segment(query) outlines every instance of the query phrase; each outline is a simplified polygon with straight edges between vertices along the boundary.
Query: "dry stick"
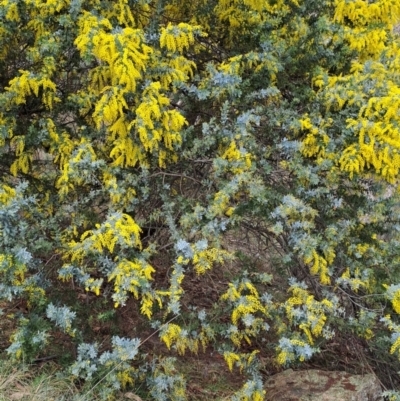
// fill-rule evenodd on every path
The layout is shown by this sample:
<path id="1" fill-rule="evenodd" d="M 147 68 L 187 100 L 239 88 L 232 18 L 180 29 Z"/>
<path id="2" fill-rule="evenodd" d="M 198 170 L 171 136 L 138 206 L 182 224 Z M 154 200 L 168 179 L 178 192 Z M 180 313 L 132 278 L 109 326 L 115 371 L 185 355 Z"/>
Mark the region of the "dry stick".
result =
<path id="1" fill-rule="evenodd" d="M 103 380 L 120 366 L 124 361 L 122 361 L 119 363 L 112 369 L 98 382 L 82 396 L 81 400 L 84 400 L 83 396 L 84 397 L 85 397 L 97 387 Z M 138 345 L 138 348 L 148 341 L 148 340 L 156 334 L 165 326 L 174 320 L 179 316 L 177 315 L 173 317 L 168 321 L 162 325 L 155 331 L 151 334 L 143 341 Z"/>

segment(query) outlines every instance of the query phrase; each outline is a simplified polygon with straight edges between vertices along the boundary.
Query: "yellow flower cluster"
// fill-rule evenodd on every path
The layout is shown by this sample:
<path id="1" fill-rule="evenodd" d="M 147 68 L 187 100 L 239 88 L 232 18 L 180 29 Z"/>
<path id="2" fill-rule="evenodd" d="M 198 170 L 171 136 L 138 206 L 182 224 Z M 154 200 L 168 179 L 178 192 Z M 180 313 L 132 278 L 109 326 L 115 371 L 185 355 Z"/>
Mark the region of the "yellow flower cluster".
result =
<path id="1" fill-rule="evenodd" d="M 232 163 L 231 171 L 235 174 L 239 174 L 247 170 L 251 167 L 251 161 L 252 157 L 250 153 L 246 151 L 238 149 L 236 141 L 232 140 L 229 145 L 225 150 L 221 157 L 226 160 Z"/>
<path id="2" fill-rule="evenodd" d="M 0 186 L 0 203 L 4 205 L 5 205 L 9 204 L 16 195 L 16 193 L 15 189 L 12 188 L 7 185 L 4 184 Z M 1 258 L 0 261 L 1 263 Z"/>
<path id="3" fill-rule="evenodd" d="M 136 110 L 136 120 L 128 128 L 136 126 L 140 140 L 146 150 L 150 152 L 157 148 L 162 139 L 166 148 L 172 151 L 174 143 L 181 143 L 181 138 L 179 132 L 186 123 L 185 119 L 177 110 L 165 110 L 165 107 L 169 105 L 170 101 L 166 96 L 161 93 L 161 86 L 160 82 L 152 82 L 144 91 L 142 97 L 142 101 Z"/>
<path id="4" fill-rule="evenodd" d="M 126 167 L 132 167 L 139 163 L 143 166 L 147 165 L 146 164 L 146 156 L 141 150 L 133 141 L 131 137 L 120 138 L 114 141 L 114 146 L 110 153 L 110 157 L 114 160 L 112 164 L 113 166 Z"/>
<path id="5" fill-rule="evenodd" d="M 396 313 L 400 314 L 400 289 L 396 291 L 395 291 L 391 299 L 393 309 L 394 309 Z"/>
<path id="6" fill-rule="evenodd" d="M 341 276 L 341 278 L 346 280 L 350 278 L 350 270 L 348 267 L 343 273 Z"/>
<path id="7" fill-rule="evenodd" d="M 2 265 L 2 272 L 11 272 L 11 278 L 12 284 L 17 286 L 22 285 L 25 278 L 26 272 L 27 274 L 27 269 L 25 265 L 21 263 L 16 263 L 11 255 L 5 254 L 0 254 L 0 265 Z"/>
<path id="8" fill-rule="evenodd" d="M 234 364 L 240 360 L 240 356 L 234 352 L 226 351 L 223 355 L 226 362 L 230 371 L 234 370 L 233 369 Z"/>
<path id="9" fill-rule="evenodd" d="M 108 277 L 108 281 L 114 281 L 114 289 L 115 293 L 124 293 L 131 292 L 137 299 L 139 296 L 139 291 L 145 282 L 152 280 L 152 275 L 155 271 L 153 267 L 144 261 L 137 260 L 131 261 L 124 259 L 122 259 Z M 153 301 L 148 296 L 147 297 L 143 305 L 143 310 L 148 316 L 149 312 L 149 301 Z M 119 306 L 117 302 L 115 307 Z"/>
<path id="10" fill-rule="evenodd" d="M 352 179 L 354 173 L 358 174 L 364 170 L 367 167 L 373 166 L 378 174 L 381 174 L 389 183 L 394 183 L 400 169 L 400 156 L 399 152 L 400 148 L 400 137 L 394 149 L 390 147 L 391 143 L 390 139 L 386 138 L 380 141 L 382 145 L 385 143 L 390 145 L 385 145 L 381 148 L 375 146 L 375 138 L 372 137 L 374 134 L 374 128 L 377 128 L 378 123 L 368 132 L 372 138 L 369 144 L 354 144 L 347 147 L 340 158 L 339 162 L 341 170 L 349 172 Z M 363 135 L 360 131 L 360 140 L 363 140 Z"/>
<path id="11" fill-rule="evenodd" d="M 183 53 L 185 49 L 187 49 L 194 44 L 194 34 L 196 33 L 201 36 L 205 36 L 205 34 L 201 32 L 201 26 L 195 26 L 185 23 L 180 23 L 176 25 L 169 23 L 166 28 L 161 28 L 160 43 L 161 48 L 165 48 L 171 52 L 176 52 Z"/>
<path id="12" fill-rule="evenodd" d="M 42 76 L 37 76 L 25 70 L 20 70 L 20 76 L 16 77 L 9 81 L 9 86 L 4 89 L 12 94 L 12 102 L 16 105 L 18 105 L 26 103 L 26 99 L 31 95 L 39 96 L 39 89 L 42 88 L 42 100 L 44 105 L 51 110 L 53 106 L 54 102 L 59 102 L 60 100 L 56 95 L 56 84 L 49 79 L 46 75 Z"/>
<path id="13" fill-rule="evenodd" d="M 12 21 L 19 22 L 20 18 L 19 14 L 18 9 L 17 3 L 13 2 L 11 2 L 8 0 L 1 0 L 0 5 L 3 9 L 5 12 L 5 16 L 6 20 Z"/>
<path id="14" fill-rule="evenodd" d="M 350 1 L 344 0 L 336 0 L 335 20 L 344 25 L 350 22 L 349 26 L 345 26 L 345 37 L 351 48 L 357 51 L 361 59 L 369 57 L 377 58 L 386 47 L 386 40 L 387 38 L 385 30 L 380 27 L 371 29 L 370 27 L 375 25 L 385 25 L 390 31 L 400 15 L 400 6 L 397 0 L 378 0 L 371 2 L 364 0 L 354 0 Z"/>
<path id="15" fill-rule="evenodd" d="M 202 250 L 195 253 L 193 257 L 193 263 L 195 271 L 199 274 L 204 274 L 207 270 L 211 270 L 214 263 L 223 263 L 226 259 L 231 257 L 230 253 L 221 249 L 215 248 L 207 248 L 209 249 Z"/>
<path id="16" fill-rule="evenodd" d="M 243 3 L 248 7 L 255 11 L 262 11 L 266 6 L 268 7 L 265 1 L 261 0 L 244 0 Z M 233 5 L 238 5 L 239 1 L 235 0 L 234 1 L 226 0 L 220 0 L 220 7 L 224 7 L 225 8 L 229 7 Z"/>
<path id="17" fill-rule="evenodd" d="M 243 369 L 251 365 L 259 351 L 255 350 L 250 353 L 243 353 L 239 354 L 229 351 L 225 351 L 223 355 L 223 356 L 225 360 L 228 365 L 230 371 L 234 370 L 233 369 L 234 364 L 238 365 L 239 368 L 242 373 Z"/>
<path id="18" fill-rule="evenodd" d="M 387 315 L 381 320 L 384 321 L 390 331 L 395 332 L 392 335 L 395 339 L 392 344 L 390 351 L 391 355 L 397 352 L 399 352 L 399 357 L 400 355 L 400 326 L 394 323 L 393 322 L 390 315 Z"/>
<path id="19" fill-rule="evenodd" d="M 281 349 L 278 354 L 276 358 L 278 364 L 281 365 L 286 365 L 290 362 L 294 361 L 295 359 L 295 354 L 285 349 Z M 306 342 L 298 339 L 290 339 L 291 346 L 292 345 L 296 347 L 304 347 L 308 345 Z M 300 361 L 304 361 L 305 360 L 304 356 L 300 356 Z"/>
<path id="20" fill-rule="evenodd" d="M 136 197 L 136 192 L 134 188 L 130 188 L 124 189 L 118 186 L 117 177 L 108 171 L 103 172 L 103 182 L 104 186 L 108 191 L 112 204 L 120 206 L 123 209 Z"/>
<path id="21" fill-rule="evenodd" d="M 174 80 L 179 81 L 185 82 L 189 77 L 193 77 L 193 71 L 196 67 L 196 64 L 192 61 L 180 55 L 178 55 L 170 60 L 168 64 L 174 70 L 170 74 L 166 74 L 161 77 L 166 80 L 161 84 L 164 89 L 168 88 L 170 83 L 174 81 Z"/>
<path id="22" fill-rule="evenodd" d="M 169 85 L 174 79 L 184 81 L 193 73 L 194 63 L 181 56 L 171 58 L 168 70 L 173 70 L 169 75 L 161 74 L 161 81 L 150 82 L 136 101 L 136 105 L 127 105 L 126 94 L 136 92 L 137 81 L 142 79 L 154 50 L 144 44 L 141 30 L 127 27 L 118 32 L 110 32 L 111 24 L 107 19 L 96 18 L 87 12 L 80 20 L 80 33 L 75 42 L 82 55 L 86 53 L 91 45 L 91 52 L 103 63 L 91 71 L 91 89 L 93 93 L 101 95 L 95 106 L 93 116 L 98 129 L 106 125 L 109 135 L 108 140 L 115 142 L 110 154 L 114 161 L 114 166 L 131 167 L 139 163 L 146 164 L 145 152 L 158 151 L 159 165 L 165 168 L 168 155 L 166 150 L 173 151 L 174 145 L 181 143 L 180 131 L 186 122 L 185 118 L 176 110 L 168 110 L 170 99 L 161 93 L 161 89 L 169 89 Z M 176 41 L 177 49 L 183 49 L 194 41 L 193 33 L 198 29 L 187 24 L 179 24 L 179 26 L 164 28 L 161 38 L 162 45 L 169 46 Z M 126 113 L 130 110 L 137 115 L 133 121 L 126 120 Z M 137 132 L 139 144 L 129 134 L 132 129 Z M 178 156 L 172 153 L 170 159 L 175 162 Z M 166 149 L 158 149 L 161 142 Z M 180 33 L 175 37 L 174 32 Z"/>
<path id="23" fill-rule="evenodd" d="M 258 296 L 250 295 L 245 295 L 242 301 L 238 303 L 238 304 L 233 311 L 231 315 L 231 320 L 234 325 L 238 325 L 239 319 L 249 314 L 253 314 L 257 312 L 261 312 L 262 314 L 267 315 L 267 311 L 265 307 L 263 307 L 261 303 Z"/>
<path id="24" fill-rule="evenodd" d="M 174 146 L 181 143 L 180 131 L 186 123 L 185 119 L 178 111 L 166 109 L 170 102 L 168 98 L 160 92 L 161 88 L 160 82 L 153 82 L 143 91 L 142 98 L 140 103 L 135 110 L 136 115 L 136 119 L 129 123 L 125 119 L 124 114 L 124 110 L 128 107 L 123 96 L 123 92 L 117 89 L 113 90 L 113 95 L 104 95 L 97 104 L 94 116 L 98 125 L 104 124 L 104 120 L 110 124 L 109 131 L 111 135 L 110 139 L 119 138 L 114 141 L 114 146 L 109 155 L 114 159 L 114 165 L 119 166 L 133 166 L 138 162 L 145 165 L 145 155 L 140 147 L 133 140 L 128 134 L 132 129 L 136 130 L 139 139 L 144 151 L 149 152 L 158 151 L 159 163 L 160 167 L 165 167 L 165 162 L 167 155 L 163 149 L 158 149 L 161 142 L 167 150 L 173 151 Z M 173 154 L 172 159 L 176 161 Z"/>
<path id="25" fill-rule="evenodd" d="M 200 342 L 204 350 L 207 344 L 208 344 L 209 340 L 204 333 L 205 332 L 200 332 L 199 338 L 190 337 L 188 333 L 183 330 L 179 328 L 179 332 L 176 336 L 172 335 L 171 339 L 161 337 L 166 344 L 166 345 L 174 343 L 179 354 L 183 356 L 187 349 L 194 354 L 198 354 Z"/>
<path id="26" fill-rule="evenodd" d="M 176 324 L 169 323 L 161 332 L 160 338 L 166 345 L 169 350 L 174 342 L 179 354 L 183 355 L 186 349 L 189 348 L 192 352 L 197 353 L 198 347 L 199 342 L 197 338 L 194 339 L 189 337 L 188 333 L 184 331 Z"/>
<path id="27" fill-rule="evenodd" d="M 10 145 L 11 149 L 15 152 L 16 158 L 13 162 L 10 167 L 10 171 L 13 176 L 17 176 L 19 170 L 20 171 L 25 174 L 27 174 L 29 170 L 29 166 L 32 161 L 32 154 L 29 152 L 24 152 L 25 146 L 25 136 L 20 135 L 16 135 L 11 137 Z"/>
<path id="28" fill-rule="evenodd" d="M 80 145 L 84 145 L 92 156 L 93 161 L 96 157 L 92 147 L 86 140 L 82 139 L 80 142 L 71 140 L 70 135 L 65 132 L 58 133 L 55 123 L 51 118 L 46 118 L 46 128 L 49 134 L 50 140 L 50 147 L 49 151 L 54 157 L 54 162 L 60 165 L 61 174 L 56 181 L 56 186 L 58 189 L 61 196 L 66 195 L 70 190 L 74 188 L 74 184 L 70 180 L 70 168 L 69 161 L 75 148 Z M 83 147 L 80 156 L 83 156 Z"/>
<path id="29" fill-rule="evenodd" d="M 361 255 L 363 255 L 370 249 L 370 245 L 365 243 L 363 244 L 357 244 L 356 248 L 356 252 Z"/>
<path id="30" fill-rule="evenodd" d="M 103 282 L 103 279 L 99 279 L 89 278 L 85 283 L 85 290 L 87 291 L 91 291 L 95 293 L 98 297 L 100 294 L 100 289 Z"/>
<path id="31" fill-rule="evenodd" d="M 286 315 L 291 323 L 296 316 L 296 312 L 293 308 L 296 306 L 302 306 L 306 314 L 305 320 L 299 324 L 299 328 L 303 331 L 311 345 L 314 343 L 314 337 L 319 337 L 321 335 L 327 319 L 326 312 L 333 312 L 334 304 L 326 298 L 321 301 L 316 301 L 313 295 L 309 294 L 307 290 L 297 286 L 289 288 L 293 295 L 285 302 Z"/>
<path id="32" fill-rule="evenodd" d="M 25 284 L 23 289 L 25 294 L 26 294 L 28 299 L 27 304 L 30 308 L 31 307 L 35 305 L 43 305 L 46 300 L 46 293 L 44 289 L 40 287 L 39 287 L 33 283 L 30 283 L 26 285 Z"/>
<path id="33" fill-rule="evenodd" d="M 236 326 L 237 330 L 233 330 L 230 334 L 231 341 L 238 347 L 241 345 L 241 341 L 244 340 L 251 345 L 251 341 L 250 337 L 257 335 L 264 326 L 264 318 L 270 316 L 266 307 L 262 305 L 258 292 L 254 285 L 248 280 L 242 280 L 239 284 L 229 283 L 228 290 L 221 296 L 221 300 L 230 301 L 234 306 L 231 316 L 231 320 L 234 326 Z M 252 316 L 251 324 L 245 324 L 245 329 L 239 329 L 238 326 L 240 318 L 242 321 L 248 316 Z M 244 292 L 248 292 L 251 294 L 244 294 Z"/>
<path id="34" fill-rule="evenodd" d="M 96 104 L 93 116 L 95 122 L 98 130 L 99 129 L 104 126 L 111 127 L 110 130 L 113 139 L 116 132 L 124 138 L 127 134 L 127 129 L 124 124 L 124 111 L 128 106 L 124 97 L 126 92 L 117 86 L 118 87 L 106 87 L 107 89 L 103 91 L 103 95 Z"/>
<path id="35" fill-rule="evenodd" d="M 162 107 L 169 104 L 169 101 L 167 97 L 157 92 L 161 86 L 158 82 L 151 85 L 144 94 L 145 100 L 136 110 L 138 119 L 142 121 L 144 126 L 150 130 L 154 130 L 152 133 L 153 138 L 148 138 L 147 135 L 146 129 L 138 129 L 139 136 L 146 150 L 152 151 L 161 139 L 161 134 L 154 129 L 154 122 L 152 121 L 162 120 L 162 125 L 165 130 L 179 130 L 184 122 L 184 118 L 180 115 L 174 113 L 170 115 L 166 112 L 161 112 L 160 106 Z M 172 140 L 166 140 L 165 144 L 166 144 L 168 148 L 172 149 Z"/>
<path id="36" fill-rule="evenodd" d="M 133 373 L 134 373 L 133 368 L 129 368 L 122 371 L 117 372 L 116 375 L 118 381 L 121 385 L 124 390 L 127 386 L 131 386 L 134 384 Z"/>
<path id="37" fill-rule="evenodd" d="M 328 271 L 328 264 L 332 263 L 335 257 L 335 253 L 332 249 L 328 249 L 330 250 L 325 251 L 325 258 L 317 253 L 314 249 L 309 256 L 304 257 L 304 262 L 307 264 L 312 264 L 310 271 L 313 275 L 319 274 L 320 279 L 321 283 L 326 285 L 331 283 Z"/>
<path id="38" fill-rule="evenodd" d="M 342 150 L 335 157 L 341 170 L 348 172 L 351 178 L 367 169 L 372 169 L 390 183 L 395 183 L 400 170 L 400 135 L 398 110 L 400 106 L 400 89 L 397 83 L 397 78 L 400 56 L 398 41 L 392 39 L 392 24 L 397 21 L 400 14 L 400 3 L 394 0 L 379 0 L 372 2 L 364 0 L 337 0 L 335 20 L 342 24 L 349 24 L 345 27 L 347 40 L 358 55 L 352 62 L 350 74 L 342 76 L 328 76 L 328 74 L 319 74 L 314 80 L 318 87 L 322 87 L 328 110 L 332 106 L 338 111 L 347 105 L 359 107 L 358 116 L 347 120 L 347 129 L 352 130 L 359 141 L 350 143 Z M 313 137 L 307 138 L 308 146 L 313 150 L 309 153 L 316 152 L 317 143 Z M 366 93 L 364 88 L 374 82 L 373 89 Z"/>
<path id="39" fill-rule="evenodd" d="M 142 30 L 130 28 L 133 23 L 133 14 L 127 11 L 125 2 L 120 0 L 112 11 L 105 16 L 97 17 L 85 11 L 79 21 L 79 34 L 75 42 L 82 55 L 89 53 L 95 56 L 100 65 L 93 68 L 90 73 L 90 92 L 100 98 L 95 102 L 93 117 L 98 129 L 107 128 L 107 140 L 113 145 L 109 155 L 114 160 L 113 165 L 119 167 L 133 167 L 138 163 L 144 166 L 148 164 L 146 154 L 157 152 L 159 167 L 166 167 L 166 161 L 177 162 L 178 156 L 174 149 L 181 141 L 180 131 L 187 122 L 178 110 L 168 108 L 171 100 L 161 92 L 170 89 L 173 82 L 183 82 L 193 75 L 194 63 L 179 54 L 194 43 L 194 34 L 202 35 L 199 26 L 182 23 L 175 25 L 170 24 L 161 30 L 160 46 L 174 53 L 165 61 L 160 52 L 145 45 Z M 110 20 L 113 16 L 128 26 L 118 31 L 113 31 Z M 137 90 L 137 83 L 146 79 L 149 82 L 142 92 Z M 127 114 L 135 114 L 136 118 L 130 122 L 127 118 Z M 152 72 L 153 65 L 160 65 L 156 73 Z M 132 102 L 127 103 L 127 96 L 134 97 Z M 114 14 L 119 10 L 124 16 Z M 138 137 L 131 136 L 133 130 Z"/>
<path id="40" fill-rule="evenodd" d="M 223 215 L 228 211 L 229 207 L 230 197 L 225 193 L 221 191 L 219 191 L 214 195 L 214 199 L 211 208 L 212 213 L 217 216 L 219 215 Z"/>
<path id="41" fill-rule="evenodd" d="M 349 20 L 355 24 L 362 26 L 369 25 L 372 23 L 382 22 L 388 24 L 392 24 L 397 22 L 397 18 L 400 14 L 400 4 L 395 0 L 379 0 L 372 2 L 365 0 L 336 0 L 335 19 L 339 23 L 344 24 L 346 20 Z"/>
<path id="42" fill-rule="evenodd" d="M 50 15 L 54 15 L 54 14 L 59 12 L 70 5 L 70 0 L 59 0 L 61 1 L 55 0 L 25 0 L 25 3 L 34 6 L 36 10 L 40 10 L 40 14 L 44 16 Z"/>
<path id="43" fill-rule="evenodd" d="M 148 291 L 142 294 L 141 305 L 141 313 L 146 316 L 150 319 L 153 313 L 152 308 L 155 301 L 157 302 L 160 309 L 162 308 L 162 300 L 159 294 Z"/>
<path id="44" fill-rule="evenodd" d="M 46 128 L 49 134 L 50 140 L 50 152 L 54 154 L 55 156 L 54 162 L 59 162 L 61 167 L 68 161 L 75 147 L 75 143 L 71 140 L 69 135 L 65 132 L 58 134 L 56 126 L 54 122 L 50 117 L 46 121 Z"/>
<path id="45" fill-rule="evenodd" d="M 243 280 L 238 286 L 233 283 L 229 283 L 228 288 L 228 289 L 221 297 L 222 300 L 228 300 L 232 302 L 236 301 L 240 298 L 243 291 L 248 290 L 252 295 L 257 297 L 258 296 L 258 292 L 254 285 L 249 281 L 247 280 Z"/>
<path id="46" fill-rule="evenodd" d="M 387 38 L 386 32 L 381 30 L 382 29 L 367 30 L 364 28 L 354 28 L 350 30 L 349 29 L 345 37 L 349 43 L 351 49 L 358 51 L 361 54 L 366 53 L 370 56 L 378 56 L 385 48 L 385 42 Z"/>
<path id="47" fill-rule="evenodd" d="M 307 133 L 306 137 L 302 141 L 302 146 L 301 151 L 304 156 L 309 157 L 322 157 L 325 155 L 325 151 L 326 147 L 330 141 L 328 136 L 321 127 L 319 128 L 313 125 L 309 117 L 305 115 L 305 117 L 299 120 L 301 128 L 301 130 Z"/>
<path id="48" fill-rule="evenodd" d="M 23 153 L 25 145 L 25 136 L 19 135 L 15 135 L 17 136 L 13 136 L 10 142 L 11 150 L 12 148 L 15 152 L 15 156 L 19 156 Z"/>
<path id="49" fill-rule="evenodd" d="M 144 44 L 141 30 L 127 27 L 118 32 L 106 32 L 113 29 L 108 19 L 99 19 L 87 12 L 79 19 L 80 33 L 75 40 L 75 44 L 82 54 L 87 53 L 90 45 L 92 45 L 91 52 L 95 56 L 108 67 L 98 68 L 91 73 L 93 78 L 92 89 L 98 90 L 103 89 L 99 84 L 104 82 L 109 84 L 112 87 L 121 86 L 127 91 L 135 91 L 137 80 L 142 77 L 142 73 L 146 68 L 146 64 L 152 51 L 152 49 Z"/>
<path id="50" fill-rule="evenodd" d="M 112 6 L 107 14 L 108 19 L 115 18 L 118 22 L 121 27 L 125 25 L 130 26 L 135 26 L 135 20 L 132 11 L 133 11 L 131 5 L 125 0 L 117 0 L 113 2 Z"/>
<path id="51" fill-rule="evenodd" d="M 17 176 L 18 172 L 19 171 L 25 174 L 27 174 L 29 170 L 29 166 L 32 161 L 32 155 L 25 153 L 24 153 L 17 157 L 16 159 L 11 165 L 10 167 L 10 171 L 13 176 Z"/>
<path id="52" fill-rule="evenodd" d="M 219 19 L 225 23 L 228 23 L 231 28 L 228 30 L 230 43 L 233 43 L 235 36 L 245 34 L 254 26 L 261 23 L 263 13 L 276 14 L 284 15 L 289 13 L 293 4 L 298 5 L 298 0 L 277 0 L 273 1 L 249 0 L 231 0 L 220 0 L 214 10 Z"/>
<path id="53" fill-rule="evenodd" d="M 351 289 L 356 292 L 361 288 L 368 290 L 371 288 L 371 282 L 372 281 L 367 278 L 361 279 L 360 276 L 360 270 L 359 268 L 355 268 L 353 274 L 353 278 L 352 276 L 349 268 L 347 268 L 343 273 L 340 278 L 342 280 L 346 283 L 350 285 Z"/>
<path id="54" fill-rule="evenodd" d="M 341 170 L 346 171 L 350 173 L 350 178 L 353 178 L 354 173 L 358 174 L 364 170 L 365 162 L 363 155 L 359 153 L 359 147 L 356 145 L 351 145 L 345 149 L 339 161 Z M 364 154 L 371 155 L 374 153 L 370 152 L 370 148 L 364 147 Z"/>
<path id="55" fill-rule="evenodd" d="M 71 261 L 81 260 L 85 257 L 86 249 L 96 250 L 101 253 L 106 249 L 111 253 L 113 253 L 115 245 L 119 243 L 124 246 L 134 246 L 141 249 L 140 233 L 141 231 L 140 227 L 136 224 L 132 217 L 126 214 L 122 214 L 119 216 L 112 216 L 106 220 L 106 222 L 101 225 L 96 223 L 96 230 L 89 230 L 83 233 L 80 239 L 81 242 L 71 241 L 68 245 L 69 249 L 66 253 L 71 256 Z"/>
<path id="56" fill-rule="evenodd" d="M 14 130 L 15 124 L 16 123 L 15 118 L 11 117 L 5 117 L 0 111 L 0 126 L 2 126 L 4 131 L 8 133 L 7 134 L 0 136 L 0 147 L 3 147 L 6 143 L 6 138 L 12 138 L 14 134 Z"/>
<path id="57" fill-rule="evenodd" d="M 392 354 L 396 353 L 396 351 L 400 350 L 400 335 L 394 342 L 391 347 L 390 352 Z"/>

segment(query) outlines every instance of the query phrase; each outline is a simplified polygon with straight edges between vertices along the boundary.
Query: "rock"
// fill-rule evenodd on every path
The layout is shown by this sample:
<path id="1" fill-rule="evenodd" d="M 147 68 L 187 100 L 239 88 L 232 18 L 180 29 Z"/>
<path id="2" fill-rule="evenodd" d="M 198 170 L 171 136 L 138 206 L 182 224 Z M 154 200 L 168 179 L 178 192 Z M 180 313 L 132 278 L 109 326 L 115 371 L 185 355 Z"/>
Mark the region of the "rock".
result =
<path id="1" fill-rule="evenodd" d="M 266 382 L 266 401 L 383 401 L 382 392 L 380 384 L 376 376 L 372 374 L 360 375 L 352 375 L 345 372 L 314 370 L 295 371 L 289 369 L 273 376 Z"/>

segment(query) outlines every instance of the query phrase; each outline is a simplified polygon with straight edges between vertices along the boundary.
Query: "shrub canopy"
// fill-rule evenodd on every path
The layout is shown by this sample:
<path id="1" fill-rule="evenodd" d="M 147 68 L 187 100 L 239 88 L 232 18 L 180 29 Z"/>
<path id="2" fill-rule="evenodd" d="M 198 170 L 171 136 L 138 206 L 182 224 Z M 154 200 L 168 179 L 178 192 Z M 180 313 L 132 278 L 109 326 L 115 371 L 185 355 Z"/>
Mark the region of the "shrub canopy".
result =
<path id="1" fill-rule="evenodd" d="M 396 29 L 400 8 L 398 0 L 202 0 L 189 2 L 177 0 L 1 0 L 0 13 L 0 293 L 6 320 L 15 326 L 6 352 L 10 358 L 33 360 L 50 354 L 59 338 L 72 345 L 68 368 L 74 376 L 95 382 L 101 379 L 100 393 L 107 398 L 116 389 L 144 381 L 153 400 L 185 400 L 185 378 L 175 372 L 170 356 L 193 352 L 220 352 L 230 370 L 239 368 L 247 377 L 233 399 L 258 401 L 264 398 L 261 369 L 265 358 L 282 367 L 315 358 L 319 352 L 345 336 L 359 339 L 373 358 L 396 365 L 400 351 L 400 283 L 398 182 L 400 155 L 400 44 Z M 116 316 L 122 309 L 134 315 L 138 325 L 131 337 Z M 159 338 L 159 355 L 148 355 L 141 350 L 150 331 Z M 111 336 L 93 328 L 93 319 L 101 326 L 114 322 Z M 16 303 L 25 306 L 16 314 Z M 254 255 L 255 244 L 263 253 Z"/>

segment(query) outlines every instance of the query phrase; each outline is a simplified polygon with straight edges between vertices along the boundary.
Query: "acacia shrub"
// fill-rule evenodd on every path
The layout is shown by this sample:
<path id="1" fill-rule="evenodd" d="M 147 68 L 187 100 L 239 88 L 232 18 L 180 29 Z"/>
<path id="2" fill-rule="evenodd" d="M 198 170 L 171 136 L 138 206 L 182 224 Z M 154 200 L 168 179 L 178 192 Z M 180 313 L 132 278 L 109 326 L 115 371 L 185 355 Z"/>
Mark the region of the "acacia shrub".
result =
<path id="1" fill-rule="evenodd" d="M 264 397 L 261 356 L 268 355 L 282 368 L 311 359 L 344 332 L 365 340 L 373 356 L 384 351 L 397 357 L 400 349 L 397 179 L 399 166 L 398 97 L 399 38 L 393 30 L 400 8 L 395 0 L 355 1 L 248 0 L 183 2 L 179 1 L 3 0 L 0 9 L 0 106 L 0 205 L 0 292 L 6 311 L 17 301 L 27 306 L 20 314 L 6 314 L 16 325 L 6 352 L 10 358 L 33 360 L 46 354 L 60 334 L 77 353 L 67 369 L 75 377 L 90 382 L 104 399 L 118 389 L 145 382 L 152 399 L 186 399 L 185 378 L 175 370 L 171 354 L 178 357 L 186 352 L 219 352 L 230 370 L 239 369 L 247 378 L 233 399 L 260 401 Z M 278 255 L 270 266 L 247 263 L 243 269 L 230 268 L 236 252 L 226 246 L 227 236 L 245 231 Z M 100 321 L 134 300 L 138 326 L 135 336 L 125 336 L 123 326 L 93 342 L 87 308 L 94 307 Z M 222 272 L 213 301 L 200 309 L 195 296 L 203 290 L 192 285 L 192 277 L 205 285 L 213 272 Z M 141 348 L 151 330 L 166 348 L 150 358 Z M 285 292 L 273 295 L 270 285 L 285 282 Z M 90 300 L 89 296 L 104 300 L 104 309 Z"/>

